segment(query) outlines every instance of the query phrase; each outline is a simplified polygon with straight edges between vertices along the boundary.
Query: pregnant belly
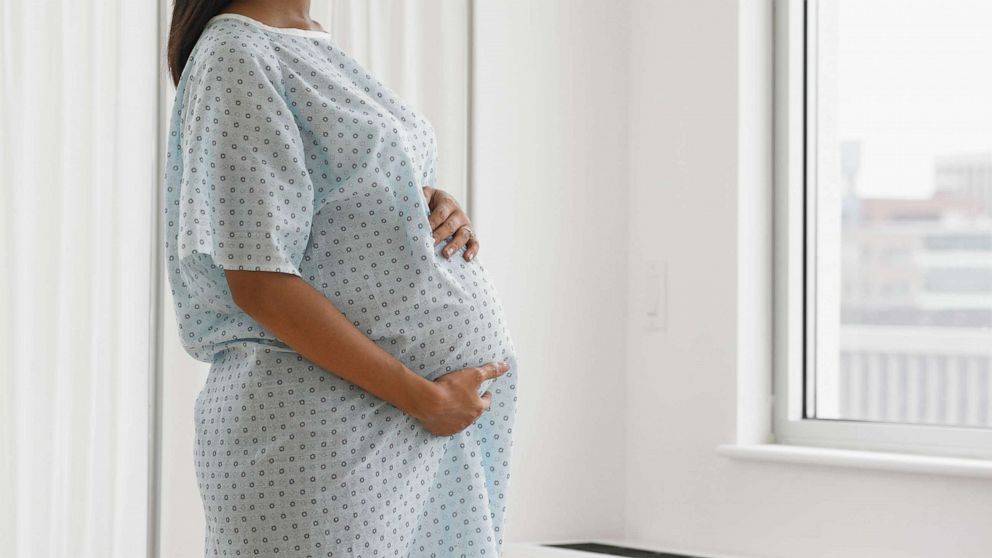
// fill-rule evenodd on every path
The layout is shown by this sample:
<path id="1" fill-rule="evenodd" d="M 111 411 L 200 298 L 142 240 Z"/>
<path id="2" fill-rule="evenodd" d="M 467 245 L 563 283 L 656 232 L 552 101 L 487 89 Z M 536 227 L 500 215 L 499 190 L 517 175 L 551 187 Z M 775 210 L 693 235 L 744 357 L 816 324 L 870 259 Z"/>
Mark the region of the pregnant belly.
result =
<path id="1" fill-rule="evenodd" d="M 415 372 L 432 380 L 448 372 L 463 368 L 511 358 L 516 356 L 500 300 L 481 263 L 445 262 L 437 266 L 431 280 L 388 288 L 388 281 L 376 289 L 382 300 L 381 313 L 366 318 L 376 342 Z"/>
<path id="2" fill-rule="evenodd" d="M 433 244 L 430 237 L 415 239 L 410 231 L 418 227 L 412 224 L 410 228 L 390 227 L 373 230 L 356 229 L 350 237 L 334 240 L 340 234 L 330 228 L 317 230 L 302 269 L 315 288 L 320 290 L 364 333 L 414 372 L 432 380 L 450 371 L 514 357 L 514 349 L 499 298 L 479 255 L 466 263 L 460 250 L 447 259 L 440 254 L 446 243 Z"/>

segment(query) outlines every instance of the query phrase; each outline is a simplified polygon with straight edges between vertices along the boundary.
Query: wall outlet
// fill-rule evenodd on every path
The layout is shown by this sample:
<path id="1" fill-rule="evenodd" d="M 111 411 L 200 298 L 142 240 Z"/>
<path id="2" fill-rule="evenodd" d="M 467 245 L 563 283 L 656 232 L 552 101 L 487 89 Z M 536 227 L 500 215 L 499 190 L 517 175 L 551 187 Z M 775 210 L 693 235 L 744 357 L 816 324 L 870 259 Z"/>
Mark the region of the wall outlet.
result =
<path id="1" fill-rule="evenodd" d="M 644 327 L 645 331 L 667 331 L 667 262 L 659 260 L 647 260 L 645 267 L 645 281 L 643 311 Z"/>

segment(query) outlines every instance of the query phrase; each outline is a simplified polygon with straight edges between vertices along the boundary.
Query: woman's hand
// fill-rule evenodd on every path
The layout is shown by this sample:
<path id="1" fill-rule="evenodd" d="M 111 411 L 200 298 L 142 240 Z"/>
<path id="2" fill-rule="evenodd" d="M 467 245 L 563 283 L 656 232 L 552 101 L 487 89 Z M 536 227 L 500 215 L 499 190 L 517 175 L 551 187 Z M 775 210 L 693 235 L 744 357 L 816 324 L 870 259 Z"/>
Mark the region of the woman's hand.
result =
<path id="1" fill-rule="evenodd" d="M 462 257 L 467 261 L 471 260 L 479 250 L 479 244 L 473 232 L 469 218 L 451 195 L 444 191 L 426 185 L 423 189 L 430 211 L 429 221 L 431 225 L 435 245 L 445 239 L 453 236 L 442 252 L 445 257 L 449 257 L 462 247 L 467 247 Z"/>
<path id="2" fill-rule="evenodd" d="M 504 362 L 491 362 L 481 366 L 465 368 L 445 374 L 434 381 L 436 386 L 435 395 L 420 416 L 415 416 L 429 432 L 439 436 L 448 436 L 458 433 L 470 425 L 491 406 L 492 393 L 488 390 L 480 396 L 478 391 L 482 382 L 499 377 L 509 370 L 509 364 Z"/>

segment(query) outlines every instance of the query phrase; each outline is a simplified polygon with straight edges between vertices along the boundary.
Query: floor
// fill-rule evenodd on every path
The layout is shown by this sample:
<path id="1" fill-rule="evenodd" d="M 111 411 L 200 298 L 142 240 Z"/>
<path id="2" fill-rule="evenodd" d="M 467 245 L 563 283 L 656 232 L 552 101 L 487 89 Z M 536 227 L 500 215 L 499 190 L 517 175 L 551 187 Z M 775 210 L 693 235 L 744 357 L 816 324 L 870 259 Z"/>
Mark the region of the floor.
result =
<path id="1" fill-rule="evenodd" d="M 505 545 L 500 558 L 610 558 L 609 554 L 594 553 L 543 546 L 539 543 L 516 543 Z M 737 558 L 726 555 L 691 552 L 683 550 L 679 551 L 659 547 L 655 545 L 612 539 L 583 539 L 579 541 L 546 541 L 554 544 L 570 542 L 593 542 L 639 549 L 650 551 L 670 553 L 674 556 L 685 556 L 689 558 Z"/>

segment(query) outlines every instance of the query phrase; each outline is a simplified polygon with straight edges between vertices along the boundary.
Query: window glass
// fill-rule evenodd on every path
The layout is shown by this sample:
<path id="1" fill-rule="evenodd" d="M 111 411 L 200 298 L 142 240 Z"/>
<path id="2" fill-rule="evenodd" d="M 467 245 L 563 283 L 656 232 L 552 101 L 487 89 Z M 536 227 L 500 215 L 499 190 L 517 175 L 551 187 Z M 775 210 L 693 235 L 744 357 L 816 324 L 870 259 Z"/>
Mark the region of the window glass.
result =
<path id="1" fill-rule="evenodd" d="M 992 2 L 981 0 L 820 0 L 808 3 L 806 104 L 807 294 L 813 302 L 807 320 L 807 418 L 992 427 L 992 103 Z"/>

